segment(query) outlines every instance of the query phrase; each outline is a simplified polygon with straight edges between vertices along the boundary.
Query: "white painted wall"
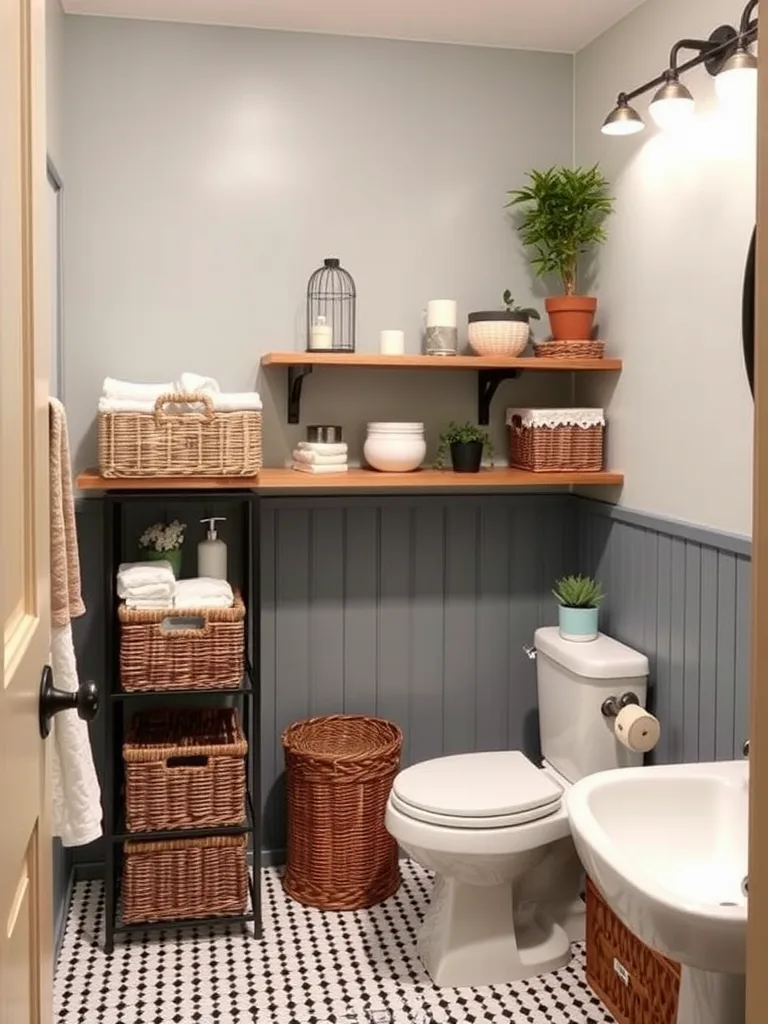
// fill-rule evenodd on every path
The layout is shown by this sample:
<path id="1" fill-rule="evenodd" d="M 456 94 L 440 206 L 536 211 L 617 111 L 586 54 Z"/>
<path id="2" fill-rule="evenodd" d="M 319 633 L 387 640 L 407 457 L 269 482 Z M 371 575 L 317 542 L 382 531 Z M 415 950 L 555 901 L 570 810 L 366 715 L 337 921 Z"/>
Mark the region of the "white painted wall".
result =
<path id="1" fill-rule="evenodd" d="M 358 458 L 367 419 L 425 420 L 431 444 L 446 421 L 476 418 L 476 374 L 318 370 L 305 384 L 301 427 L 286 424 L 284 369 L 257 372 L 263 351 L 303 348 L 306 281 L 325 256 L 339 256 L 355 277 L 358 290 L 358 348 L 376 352 L 381 328 L 404 328 L 409 352 L 420 350 L 421 312 L 429 298 L 455 297 L 465 326 L 467 311 L 498 306 L 505 286 L 528 305 L 535 298 L 529 270 L 504 207 L 507 190 L 519 184 L 528 167 L 571 161 L 573 57 L 564 55 L 68 16 L 66 22 L 65 392 L 77 465 L 94 464 L 96 449 L 95 412 L 104 376 L 167 380 L 186 368 L 215 374 L 226 389 L 245 390 L 257 383 L 265 398 L 265 454 L 268 465 L 282 464 L 309 422 L 341 422 Z M 505 384 L 494 405 L 494 432 L 500 453 L 504 442 L 504 404 L 567 399 L 566 381 L 529 379 Z"/>
<path id="2" fill-rule="evenodd" d="M 609 418 L 609 464 L 627 473 L 621 503 L 631 508 L 739 534 L 751 534 L 752 404 L 741 356 L 741 293 L 744 263 L 755 214 L 756 138 L 754 110 L 746 116 L 726 115 L 717 104 L 713 79 L 701 68 L 684 78 L 697 100 L 697 115 L 689 136 L 672 138 L 659 134 L 646 114 L 649 96 L 635 103 L 649 128 L 632 138 L 607 138 L 599 130 L 620 89 L 630 90 L 665 68 L 671 45 L 681 37 L 706 38 L 716 25 L 737 22 L 743 5 L 737 0 L 650 0 L 580 53 L 576 60 L 575 153 L 578 164 L 598 162 L 613 184 L 618 210 L 610 222 L 610 241 L 600 255 L 597 287 L 601 328 L 613 353 L 625 357 L 625 370 L 615 385 L 592 381 L 582 392 L 585 401 L 605 404 Z"/>
<path id="3" fill-rule="evenodd" d="M 47 143 L 48 153 L 60 173 L 63 173 L 63 102 L 64 80 L 64 26 L 65 16 L 59 0 L 46 0 L 46 101 L 47 123 Z"/>

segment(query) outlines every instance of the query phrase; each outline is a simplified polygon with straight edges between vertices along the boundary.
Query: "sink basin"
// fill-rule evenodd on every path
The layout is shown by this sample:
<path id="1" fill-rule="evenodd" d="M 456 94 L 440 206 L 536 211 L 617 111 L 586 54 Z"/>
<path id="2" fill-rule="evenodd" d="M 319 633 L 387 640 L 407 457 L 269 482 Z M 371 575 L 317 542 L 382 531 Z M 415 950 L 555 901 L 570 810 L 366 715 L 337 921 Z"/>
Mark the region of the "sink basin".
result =
<path id="1" fill-rule="evenodd" d="M 748 761 L 627 768 L 598 773 L 576 783 L 567 794 L 567 805 L 574 842 L 585 869 L 619 918 L 646 944 L 683 965 L 678 1021 L 700 1024 L 736 1024 L 744 1019 L 747 901 L 745 890 L 748 856 Z"/>

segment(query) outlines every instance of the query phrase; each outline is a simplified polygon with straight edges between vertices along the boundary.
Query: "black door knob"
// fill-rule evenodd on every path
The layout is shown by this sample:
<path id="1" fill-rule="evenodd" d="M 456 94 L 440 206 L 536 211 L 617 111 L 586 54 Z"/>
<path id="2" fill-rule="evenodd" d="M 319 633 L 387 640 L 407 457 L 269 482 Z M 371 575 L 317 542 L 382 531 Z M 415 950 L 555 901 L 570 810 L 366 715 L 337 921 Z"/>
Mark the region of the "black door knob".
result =
<path id="1" fill-rule="evenodd" d="M 52 669 L 46 665 L 42 673 L 39 696 L 39 727 L 42 738 L 46 738 L 50 734 L 52 717 L 61 711 L 73 709 L 77 711 L 79 718 L 86 721 L 92 721 L 97 716 L 99 708 L 98 688 L 94 682 L 88 681 L 80 685 L 76 693 L 57 689 L 54 685 Z"/>

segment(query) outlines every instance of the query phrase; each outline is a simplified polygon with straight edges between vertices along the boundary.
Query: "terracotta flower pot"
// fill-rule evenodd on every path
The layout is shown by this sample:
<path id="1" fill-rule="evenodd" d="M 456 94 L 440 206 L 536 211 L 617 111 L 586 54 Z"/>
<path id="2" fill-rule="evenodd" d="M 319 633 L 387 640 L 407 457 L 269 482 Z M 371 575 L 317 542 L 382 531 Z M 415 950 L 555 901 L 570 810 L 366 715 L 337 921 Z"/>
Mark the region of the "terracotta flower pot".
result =
<path id="1" fill-rule="evenodd" d="M 590 340 L 592 332 L 597 305 L 597 299 L 592 296 L 556 296 L 547 298 L 545 303 L 550 322 L 551 331 L 554 340 Z"/>

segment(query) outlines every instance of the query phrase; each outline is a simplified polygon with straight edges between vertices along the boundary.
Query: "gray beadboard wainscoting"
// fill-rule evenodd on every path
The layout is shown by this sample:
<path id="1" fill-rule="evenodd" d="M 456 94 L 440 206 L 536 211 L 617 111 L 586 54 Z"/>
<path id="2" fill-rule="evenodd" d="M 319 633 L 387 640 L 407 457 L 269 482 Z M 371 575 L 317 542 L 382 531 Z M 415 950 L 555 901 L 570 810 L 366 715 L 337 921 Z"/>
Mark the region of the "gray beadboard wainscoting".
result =
<path id="1" fill-rule="evenodd" d="M 651 759 L 660 762 L 705 761 L 739 757 L 748 732 L 750 596 L 750 540 L 639 513 L 604 503 L 576 498 L 581 571 L 596 575 L 603 582 L 608 596 L 601 619 L 601 630 L 646 653 L 650 661 L 650 703 L 662 726 L 661 740 Z"/>
<path id="2" fill-rule="evenodd" d="M 558 574 L 580 571 L 598 574 L 609 591 L 601 628 L 649 655 L 651 666 L 651 702 L 663 725 L 657 761 L 702 760 L 738 756 L 748 729 L 749 541 L 569 495 L 533 493 L 508 495 L 276 497 L 261 499 L 261 763 L 265 858 L 278 859 L 286 841 L 280 733 L 290 722 L 305 716 L 339 712 L 378 714 L 394 719 L 404 730 L 404 764 L 445 753 L 515 747 L 535 756 L 538 751 L 535 666 L 522 652 L 537 626 L 557 621 L 549 586 Z M 101 500 L 90 498 L 77 505 L 87 615 L 73 624 L 82 678 L 105 679 L 103 642 Z M 69 865 L 97 865 L 102 859 L 101 842 L 79 850 L 55 851 L 61 897 Z M 97 768 L 102 771 L 105 747 L 102 719 L 91 727 Z M 193 564 L 196 535 L 191 535 L 187 555 Z M 146 506 L 147 523 L 157 511 L 172 512 Z M 230 559 L 238 559 L 235 543 L 230 544 Z M 140 523 L 127 524 L 132 537 Z"/>

